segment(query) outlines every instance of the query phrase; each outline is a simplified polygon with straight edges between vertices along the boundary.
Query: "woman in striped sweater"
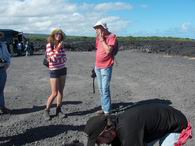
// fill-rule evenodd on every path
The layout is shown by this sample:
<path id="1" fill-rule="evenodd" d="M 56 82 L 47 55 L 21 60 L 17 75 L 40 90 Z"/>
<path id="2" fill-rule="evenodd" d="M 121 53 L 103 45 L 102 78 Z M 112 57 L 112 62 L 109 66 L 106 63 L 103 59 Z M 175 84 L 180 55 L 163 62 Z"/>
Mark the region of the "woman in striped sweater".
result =
<path id="1" fill-rule="evenodd" d="M 63 43 L 65 36 L 64 32 L 60 29 L 55 29 L 51 34 L 48 39 L 48 42 L 46 46 L 46 52 L 47 58 L 49 62 L 49 72 L 50 78 L 51 94 L 48 98 L 46 108 L 44 112 L 44 116 L 45 120 L 50 120 L 51 118 L 49 114 L 50 108 L 55 98 L 57 102 L 56 115 L 56 116 L 60 116 L 64 117 L 65 115 L 62 113 L 61 108 L 62 104 L 63 92 L 65 84 L 67 69 L 65 66 L 66 62 L 66 56 L 65 49 Z"/>

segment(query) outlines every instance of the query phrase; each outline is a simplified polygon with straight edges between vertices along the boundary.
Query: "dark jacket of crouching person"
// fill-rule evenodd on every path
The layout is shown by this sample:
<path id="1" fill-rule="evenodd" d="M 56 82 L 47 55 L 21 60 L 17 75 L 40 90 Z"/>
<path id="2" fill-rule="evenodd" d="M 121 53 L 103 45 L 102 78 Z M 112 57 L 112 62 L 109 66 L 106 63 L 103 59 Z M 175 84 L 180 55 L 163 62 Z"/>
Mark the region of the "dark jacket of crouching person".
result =
<path id="1" fill-rule="evenodd" d="M 132 107 L 124 112 L 116 116 L 112 126 L 107 126 L 107 119 L 104 115 L 94 116 L 88 120 L 85 128 L 85 132 L 88 136 L 88 141 L 87 146 L 95 146 L 95 144 L 110 144 L 113 146 L 151 146 L 157 141 L 159 141 L 160 145 L 167 146 L 182 146 L 186 142 L 188 138 L 191 138 L 192 134 L 192 129 L 190 124 L 187 120 L 183 113 L 176 109 L 172 107 L 165 104 L 155 103 L 149 103 L 147 104 L 143 104 Z"/>

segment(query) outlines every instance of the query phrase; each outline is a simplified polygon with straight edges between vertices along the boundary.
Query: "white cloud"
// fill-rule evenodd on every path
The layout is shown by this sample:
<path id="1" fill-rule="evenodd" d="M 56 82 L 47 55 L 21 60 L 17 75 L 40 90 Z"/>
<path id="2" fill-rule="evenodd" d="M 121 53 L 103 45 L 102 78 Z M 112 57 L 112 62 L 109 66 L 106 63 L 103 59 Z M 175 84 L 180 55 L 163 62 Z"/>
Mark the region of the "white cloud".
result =
<path id="1" fill-rule="evenodd" d="M 99 11 L 103 11 L 116 10 L 125 10 L 123 9 L 131 10 L 133 8 L 132 5 L 120 2 L 116 2 L 114 3 L 110 2 L 108 3 L 102 3 L 95 6 L 95 10 Z"/>
<path id="2" fill-rule="evenodd" d="M 129 26 L 130 22 L 124 20 L 120 20 L 120 18 L 115 16 L 110 16 L 112 17 L 107 17 L 100 19 L 103 21 L 108 23 L 108 29 L 112 30 L 113 32 L 117 32 L 121 30 L 125 30 Z"/>
<path id="3" fill-rule="evenodd" d="M 191 23 L 187 22 L 183 23 L 181 26 L 181 30 L 185 32 L 187 32 L 191 26 Z"/>
<path id="4" fill-rule="evenodd" d="M 108 25 L 110 30 L 116 32 L 114 33 L 119 33 L 123 30 L 127 29 L 129 23 L 127 20 L 123 20 L 121 17 L 117 16 L 108 15 L 106 11 L 121 10 L 131 10 L 132 8 L 131 4 L 118 2 L 113 3 L 109 2 L 110 3 L 101 3 L 97 4 L 89 3 L 82 3 L 80 4 L 74 3 L 69 0 L 9 0 L 0 0 L 0 28 L 14 29 L 20 31 L 31 33 L 50 33 L 53 28 L 59 27 L 65 31 L 69 35 L 96 35 L 92 27 L 95 23 L 97 21 L 102 18 L 106 18 Z"/>
<path id="5" fill-rule="evenodd" d="M 12 0 L 4 6 L 7 7 L 6 10 L 1 12 L 0 16 L 7 16 L 7 17 L 11 16 L 29 17 L 33 17 L 40 16 L 38 17 L 53 15 L 63 13 L 70 13 L 76 11 L 76 4 L 66 3 L 62 0 L 26 0 L 22 1 L 16 0 Z M 0 3 L 2 6 L 1 2 Z"/>

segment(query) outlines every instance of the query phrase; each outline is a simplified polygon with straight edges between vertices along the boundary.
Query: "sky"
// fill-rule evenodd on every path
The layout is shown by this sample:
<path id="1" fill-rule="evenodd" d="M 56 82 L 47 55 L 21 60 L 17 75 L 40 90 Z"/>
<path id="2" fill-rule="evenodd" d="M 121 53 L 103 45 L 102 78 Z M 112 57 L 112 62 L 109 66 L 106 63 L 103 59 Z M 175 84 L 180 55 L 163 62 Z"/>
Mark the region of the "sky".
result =
<path id="1" fill-rule="evenodd" d="M 174 37 L 191 38 L 195 39 L 195 0 L 120 0 L 122 1 L 114 0 L 45 0 L 0 0 L 0 29 L 12 29 L 26 33 L 50 34 L 54 28 L 61 28 L 67 35 L 86 36 L 95 36 L 95 32 L 92 26 L 99 20 L 106 22 L 110 31 L 120 36 L 157 36 Z"/>

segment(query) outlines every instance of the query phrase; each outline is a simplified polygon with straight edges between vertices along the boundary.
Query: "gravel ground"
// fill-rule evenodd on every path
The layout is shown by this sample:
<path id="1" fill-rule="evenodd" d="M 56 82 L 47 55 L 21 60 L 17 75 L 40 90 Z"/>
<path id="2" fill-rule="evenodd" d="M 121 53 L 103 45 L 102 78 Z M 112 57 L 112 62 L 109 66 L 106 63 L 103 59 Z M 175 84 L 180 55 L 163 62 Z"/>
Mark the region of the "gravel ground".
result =
<path id="1" fill-rule="evenodd" d="M 100 106 L 100 101 L 97 91 L 94 95 L 92 92 L 92 80 L 90 77 L 92 67 L 93 68 L 95 56 L 95 52 L 67 52 L 68 60 L 67 66 L 68 72 L 66 84 L 64 92 L 63 106 L 63 110 L 69 117 L 62 119 L 54 116 L 51 121 L 44 121 L 43 116 L 43 110 L 50 91 L 48 72 L 47 68 L 42 65 L 43 55 L 36 55 L 28 57 L 18 57 L 12 58 L 12 63 L 8 71 L 8 77 L 5 92 L 6 105 L 12 110 L 12 115 L 0 115 L 0 145 L 10 146 L 14 145 L 19 146 L 23 145 L 28 146 L 66 146 L 76 139 L 80 141 L 82 146 L 86 145 L 87 140 L 86 135 L 82 132 L 85 124 L 88 118 L 94 115 Z M 195 124 L 195 106 L 194 108 L 195 100 L 195 60 L 186 57 L 174 56 L 167 56 L 159 54 L 149 54 L 132 51 L 122 51 L 116 56 L 117 63 L 114 67 L 113 72 L 113 76 L 111 84 L 112 94 L 112 100 L 114 107 L 123 106 L 145 100 L 161 101 L 170 103 L 175 107 L 181 110 L 191 122 L 194 128 Z M 195 140 L 191 139 L 185 146 L 191 146 L 195 145 Z M 54 112 L 55 108 L 52 108 L 52 114 L 56 114 Z"/>

